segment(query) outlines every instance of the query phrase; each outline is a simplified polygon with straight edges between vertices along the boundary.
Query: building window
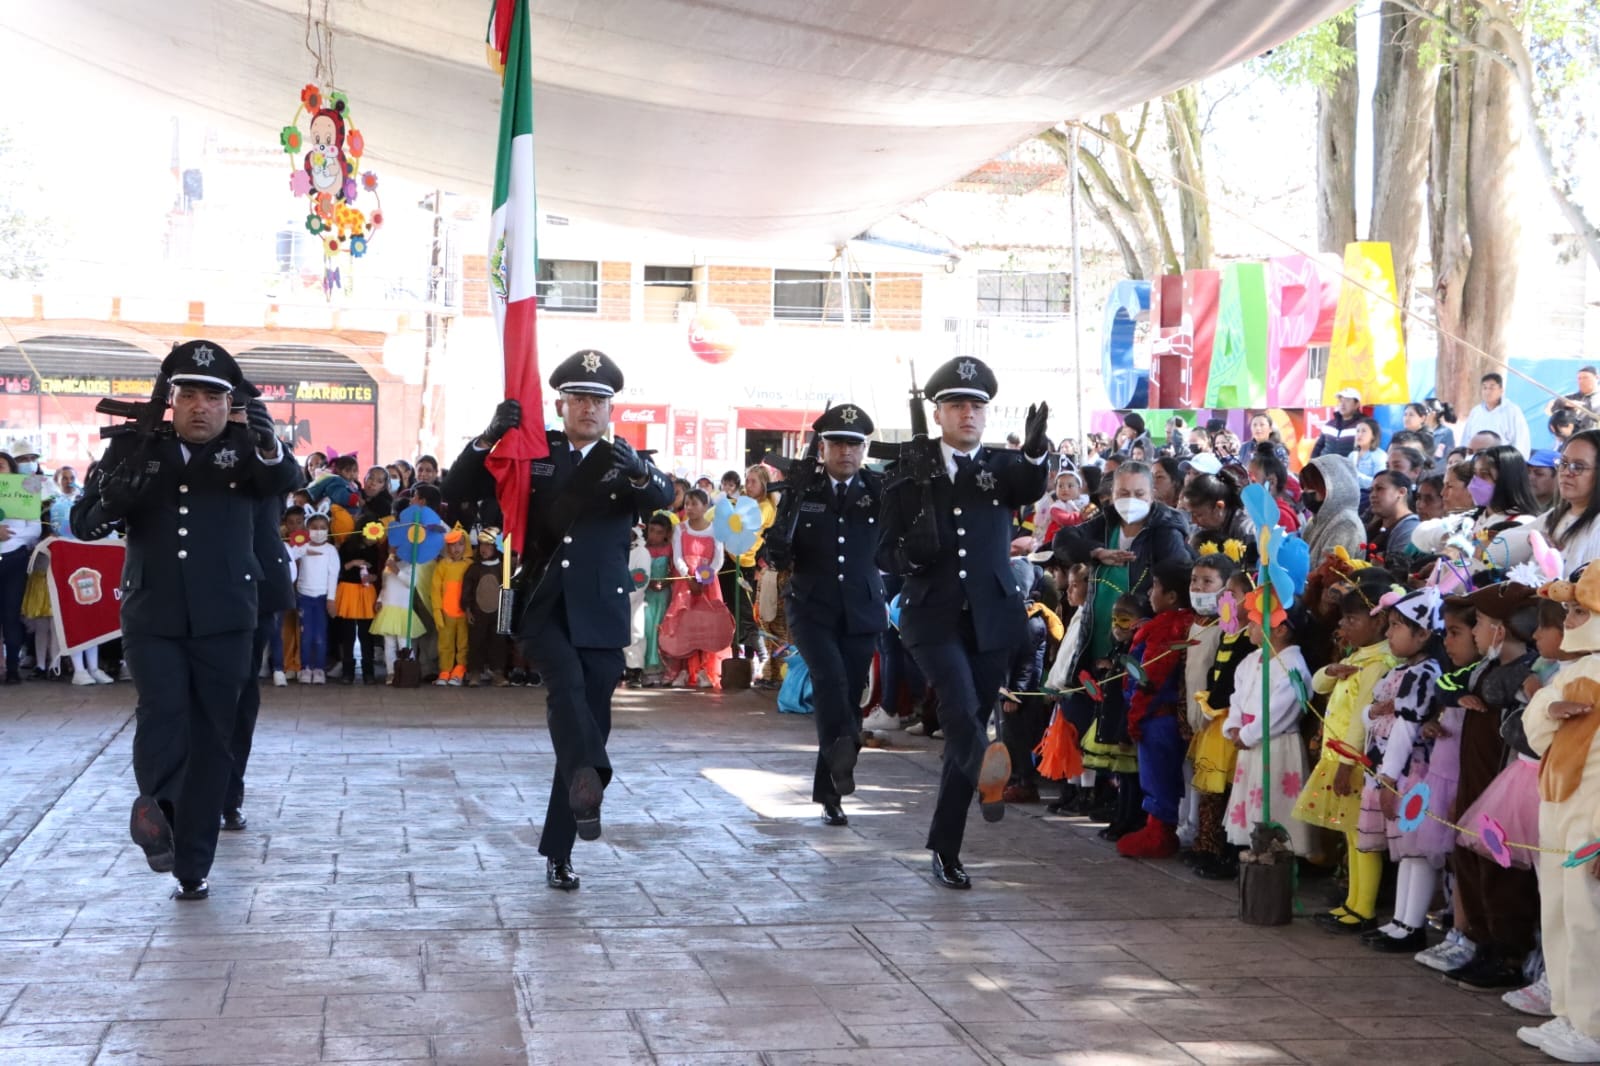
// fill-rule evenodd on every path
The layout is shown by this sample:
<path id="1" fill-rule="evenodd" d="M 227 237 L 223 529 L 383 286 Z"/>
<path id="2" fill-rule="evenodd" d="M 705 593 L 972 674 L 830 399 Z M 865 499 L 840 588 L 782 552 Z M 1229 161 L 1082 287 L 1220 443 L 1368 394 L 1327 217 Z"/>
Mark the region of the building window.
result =
<path id="1" fill-rule="evenodd" d="M 578 261 L 554 259 L 540 259 L 538 264 L 537 285 L 537 300 L 539 308 L 555 311 L 593 313 L 598 311 L 598 263 L 593 261 Z"/>
<path id="2" fill-rule="evenodd" d="M 696 296 L 693 267 L 644 265 L 643 270 L 643 321 L 654 323 L 669 323 L 677 321 L 684 308 L 693 306 Z"/>
<path id="3" fill-rule="evenodd" d="M 1066 272 L 1036 272 L 980 271 L 978 277 L 978 311 L 983 314 L 1006 315 L 1037 315 L 1064 314 L 1070 311 L 1070 274 Z"/>
<path id="4" fill-rule="evenodd" d="M 798 321 L 843 321 L 842 291 L 837 271 L 774 270 L 773 314 L 776 319 Z M 850 287 L 850 303 L 851 321 L 866 323 L 872 320 L 872 291 L 873 275 L 869 273 L 852 273 Z"/>
<path id="5" fill-rule="evenodd" d="M 277 269 L 280 274 L 292 274 L 319 275 L 322 270 L 321 242 L 312 240 L 303 227 L 292 227 L 277 231 L 275 245 Z"/>
<path id="6" fill-rule="evenodd" d="M 661 266 L 646 265 L 643 269 L 643 283 L 647 286 L 658 286 L 682 288 L 693 286 L 693 267 Z"/>

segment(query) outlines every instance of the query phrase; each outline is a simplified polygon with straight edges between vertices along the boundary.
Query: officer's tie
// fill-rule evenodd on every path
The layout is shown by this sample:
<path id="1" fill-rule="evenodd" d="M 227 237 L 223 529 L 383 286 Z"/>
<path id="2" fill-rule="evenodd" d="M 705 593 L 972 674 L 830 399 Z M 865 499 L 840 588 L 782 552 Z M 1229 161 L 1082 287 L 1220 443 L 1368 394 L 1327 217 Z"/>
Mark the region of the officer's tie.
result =
<path id="1" fill-rule="evenodd" d="M 848 490 L 848 483 L 844 482 L 835 482 L 835 507 L 837 512 L 842 514 L 845 509 Z"/>
<path id="2" fill-rule="evenodd" d="M 972 456 L 964 453 L 954 453 L 954 459 L 958 478 L 973 465 L 975 461 Z"/>

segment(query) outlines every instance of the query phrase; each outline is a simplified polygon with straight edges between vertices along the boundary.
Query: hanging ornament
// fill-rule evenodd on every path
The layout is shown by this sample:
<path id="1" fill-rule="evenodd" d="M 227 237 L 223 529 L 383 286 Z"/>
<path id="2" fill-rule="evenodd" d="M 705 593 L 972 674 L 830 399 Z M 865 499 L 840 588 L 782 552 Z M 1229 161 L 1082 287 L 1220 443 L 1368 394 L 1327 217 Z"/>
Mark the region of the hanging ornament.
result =
<path id="1" fill-rule="evenodd" d="M 1584 865 L 1600 857 L 1600 839 L 1596 839 L 1574 850 L 1563 862 L 1563 867 L 1574 868 Z"/>
<path id="2" fill-rule="evenodd" d="M 384 222 L 376 173 L 360 169 L 365 147 L 363 134 L 352 123 L 350 103 L 344 93 L 308 84 L 302 89 L 294 120 L 280 131 L 280 145 L 294 164 L 288 180 L 291 193 L 306 200 L 305 230 L 322 243 L 324 254 L 323 290 L 330 301 L 335 290 L 345 288 L 341 262 L 346 273 L 350 261 L 366 256 L 372 238 Z"/>
<path id="3" fill-rule="evenodd" d="M 1414 785 L 1401 797 L 1397 825 L 1402 832 L 1411 832 L 1421 827 L 1426 818 L 1432 791 L 1425 782 L 1419 782 Z"/>
<path id="4" fill-rule="evenodd" d="M 1512 855 L 1507 843 L 1506 833 L 1502 824 L 1491 815 L 1481 814 L 1479 820 L 1479 832 L 1480 838 L 1490 858 L 1503 868 L 1510 868 L 1512 864 Z"/>

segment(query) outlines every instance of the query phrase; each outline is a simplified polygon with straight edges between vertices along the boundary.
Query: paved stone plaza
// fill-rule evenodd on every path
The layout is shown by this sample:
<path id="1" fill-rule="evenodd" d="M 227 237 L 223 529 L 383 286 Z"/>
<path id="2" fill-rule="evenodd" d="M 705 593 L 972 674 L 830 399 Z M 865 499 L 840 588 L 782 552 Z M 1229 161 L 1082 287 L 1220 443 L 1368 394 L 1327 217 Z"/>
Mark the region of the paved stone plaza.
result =
<path id="1" fill-rule="evenodd" d="M 177 904 L 128 839 L 132 689 L 34 684 L 0 691 L 0 1064 L 604 1063 L 934 1066 L 986 1063 L 1485 1063 L 1546 1061 L 1514 1038 L 1519 1019 L 1493 997 L 1465 994 L 1404 958 L 1378 956 L 1299 921 L 1287 929 L 1255 930 L 1234 920 L 1234 886 L 1199 882 L 1177 865 L 1123 861 L 1081 821 L 1043 817 L 1042 807 L 1014 808 L 998 826 L 971 819 L 965 857 L 975 890 L 959 894 L 931 884 L 923 844 L 940 744 L 898 735 L 896 751 L 864 751 L 848 829 L 823 828 L 809 799 L 814 750 L 811 721 L 777 714 L 764 694 L 619 693 L 604 838 L 574 856 L 584 887 L 571 896 L 547 890 L 535 846 L 551 768 L 540 690 L 268 689 L 251 773 L 247 832 L 223 835 L 208 903 Z"/>

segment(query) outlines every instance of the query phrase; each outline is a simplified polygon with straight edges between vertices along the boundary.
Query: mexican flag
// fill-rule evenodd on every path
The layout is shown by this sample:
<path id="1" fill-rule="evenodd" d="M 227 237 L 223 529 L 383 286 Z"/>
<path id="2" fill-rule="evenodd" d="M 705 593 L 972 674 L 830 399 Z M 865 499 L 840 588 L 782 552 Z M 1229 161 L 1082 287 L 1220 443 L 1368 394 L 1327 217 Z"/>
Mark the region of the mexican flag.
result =
<path id="1" fill-rule="evenodd" d="M 532 69 L 527 0 L 495 0 L 490 32 L 490 53 L 502 69 L 503 88 L 489 260 L 491 297 L 501 337 L 506 398 L 520 400 L 524 424 L 501 439 L 487 458 L 487 466 L 496 479 L 496 494 L 502 513 L 505 532 L 512 550 L 522 551 L 528 502 L 531 461 L 548 455 L 548 444 L 543 429 L 543 405 L 536 342 L 537 213 L 534 174 Z"/>

